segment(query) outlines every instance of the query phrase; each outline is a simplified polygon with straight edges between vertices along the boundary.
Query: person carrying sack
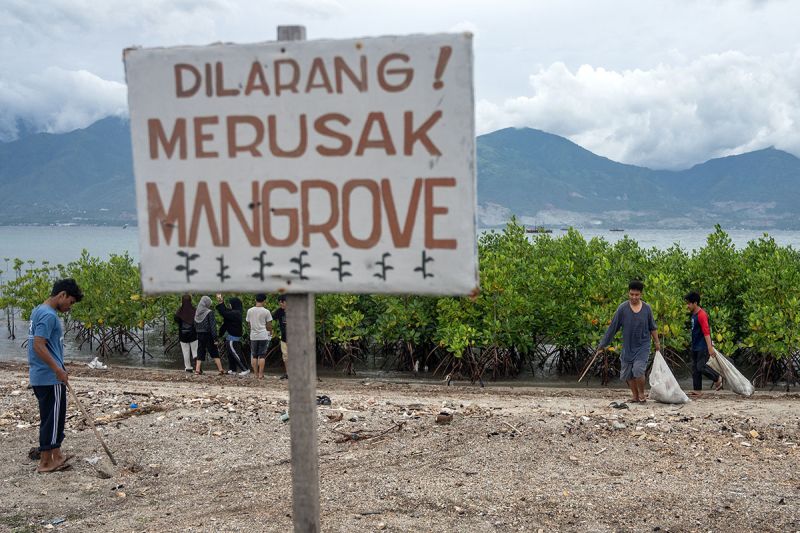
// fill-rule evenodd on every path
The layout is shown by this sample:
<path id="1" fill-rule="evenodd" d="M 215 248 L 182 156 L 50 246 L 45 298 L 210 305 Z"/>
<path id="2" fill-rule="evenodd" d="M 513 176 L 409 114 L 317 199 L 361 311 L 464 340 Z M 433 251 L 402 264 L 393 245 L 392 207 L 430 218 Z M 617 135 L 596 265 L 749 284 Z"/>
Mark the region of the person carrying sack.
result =
<path id="1" fill-rule="evenodd" d="M 638 280 L 632 280 L 629 284 L 629 299 L 618 307 L 608 328 L 595 353 L 596 357 L 611 342 L 619 329 L 623 330 L 623 348 L 621 358 L 621 364 L 620 379 L 626 382 L 630 389 L 632 396 L 629 402 L 636 403 L 646 403 L 645 384 L 645 374 L 650 352 L 652 338 L 656 350 L 660 352 L 660 345 L 657 330 L 652 311 L 649 305 L 641 300 L 644 284 Z"/>
<path id="2" fill-rule="evenodd" d="M 710 327 L 706 311 L 700 307 L 700 295 L 696 292 L 689 292 L 684 298 L 687 308 L 691 314 L 691 335 L 692 371 L 693 389 L 692 396 L 698 398 L 702 396 L 702 379 L 704 375 L 713 381 L 713 390 L 719 390 L 722 386 L 722 376 L 708 365 L 709 358 L 717 356 L 712 343 Z"/>

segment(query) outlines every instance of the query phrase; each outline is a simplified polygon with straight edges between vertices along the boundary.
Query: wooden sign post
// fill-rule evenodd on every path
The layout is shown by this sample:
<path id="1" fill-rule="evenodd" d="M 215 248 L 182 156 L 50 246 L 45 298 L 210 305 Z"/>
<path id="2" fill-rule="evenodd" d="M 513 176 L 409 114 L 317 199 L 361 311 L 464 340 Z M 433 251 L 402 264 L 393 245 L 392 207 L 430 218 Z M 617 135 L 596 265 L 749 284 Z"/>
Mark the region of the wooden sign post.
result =
<path id="1" fill-rule="evenodd" d="M 287 337 L 288 357 L 287 370 L 289 377 L 289 400 L 292 483 L 292 510 L 295 533 L 315 533 L 320 531 L 320 496 L 319 488 L 316 389 L 315 302 L 314 294 L 292 294 L 287 297 Z M 278 26 L 277 31 L 278 41 L 290 41 L 305 40 L 305 26 Z"/>
<path id="2" fill-rule="evenodd" d="M 320 515 L 318 457 L 316 390 L 315 309 L 315 299 L 313 294 L 298 294 L 289 296 L 287 300 L 287 314 L 289 405 L 290 422 L 293 511 L 294 528 L 296 532 L 320 532 Z"/>

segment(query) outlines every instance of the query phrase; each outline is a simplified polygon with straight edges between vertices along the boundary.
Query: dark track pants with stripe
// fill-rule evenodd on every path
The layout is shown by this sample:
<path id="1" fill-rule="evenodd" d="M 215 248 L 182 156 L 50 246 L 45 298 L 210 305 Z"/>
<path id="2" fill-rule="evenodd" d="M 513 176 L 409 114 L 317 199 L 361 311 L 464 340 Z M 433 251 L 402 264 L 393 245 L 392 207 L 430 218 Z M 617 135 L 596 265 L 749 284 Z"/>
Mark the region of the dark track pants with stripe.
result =
<path id="1" fill-rule="evenodd" d="M 226 339 L 225 343 L 229 365 L 229 369 L 235 372 L 244 371 L 249 369 L 248 363 L 243 355 L 241 342 L 237 340 Z"/>
<path id="2" fill-rule="evenodd" d="M 60 383 L 55 385 L 33 386 L 34 393 L 38 400 L 40 416 L 39 451 L 46 451 L 61 447 L 64 436 L 64 431 L 67 401 L 66 396 L 66 386 Z"/>
<path id="3" fill-rule="evenodd" d="M 704 375 L 713 382 L 715 382 L 719 379 L 720 375 L 707 364 L 710 356 L 707 350 L 705 349 L 698 351 L 692 349 L 692 367 L 693 391 L 702 391 L 702 379 Z"/>

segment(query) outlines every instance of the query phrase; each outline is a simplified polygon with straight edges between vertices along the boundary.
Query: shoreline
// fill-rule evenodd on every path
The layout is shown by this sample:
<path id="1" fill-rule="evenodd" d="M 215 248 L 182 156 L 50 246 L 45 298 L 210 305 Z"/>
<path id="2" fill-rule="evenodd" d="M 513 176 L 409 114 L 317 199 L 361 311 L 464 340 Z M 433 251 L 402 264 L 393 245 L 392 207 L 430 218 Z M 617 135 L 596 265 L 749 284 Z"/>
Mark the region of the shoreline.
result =
<path id="1" fill-rule="evenodd" d="M 685 405 L 648 404 L 613 410 L 608 402 L 627 398 L 623 388 L 595 389 L 453 385 L 325 378 L 316 389 L 333 401 L 318 411 L 322 527 L 329 531 L 424 531 L 651 530 L 798 530 L 800 498 L 800 394 L 772 392 L 744 399 L 725 391 Z M 121 467 L 112 479 L 101 479 L 86 459 L 97 457 L 111 467 L 70 398 L 64 451 L 77 454 L 72 471 L 38 476 L 26 453 L 37 441 L 38 414 L 33 396 L 25 387 L 27 373 L 25 364 L 0 363 L 0 444 L 8 459 L 0 467 L 7 489 L 0 504 L 0 525 L 36 528 L 62 516 L 70 530 L 151 531 L 180 529 L 198 531 L 291 530 L 290 426 L 279 419 L 287 407 L 287 381 L 226 380 L 224 376 L 190 376 L 169 370 L 113 368 L 105 372 L 69 364 L 72 384 L 93 415 Z M 436 417 L 443 408 L 453 413 L 452 424 L 436 424 Z M 42 493 L 48 496 L 47 508 L 41 508 Z"/>
<path id="2" fill-rule="evenodd" d="M 617 378 L 612 378 L 607 385 L 603 385 L 598 377 L 585 378 L 580 382 L 576 381 L 579 375 L 547 376 L 531 376 L 525 372 L 517 377 L 507 377 L 496 380 L 484 378 L 485 390 L 514 390 L 537 389 L 570 391 L 591 390 L 629 391 L 627 385 Z M 431 373 L 415 375 L 410 371 L 403 371 L 372 369 L 358 369 L 355 375 L 346 375 L 342 371 L 317 364 L 317 375 L 321 380 L 346 383 L 366 380 L 391 384 L 441 386 L 447 388 L 446 381 L 443 375 L 435 376 Z M 112 370 L 118 371 L 108 377 L 140 372 L 146 373 L 150 372 L 158 373 L 148 377 L 163 376 L 155 381 L 192 381 L 191 377 L 186 375 L 181 364 L 175 367 L 138 365 L 126 365 L 100 360 L 110 367 L 106 370 L 88 369 L 86 362 L 92 360 L 80 361 L 73 358 L 66 361 L 67 367 L 71 374 L 77 370 L 76 375 L 99 377 Z M 800 387 L 791 385 L 787 391 L 785 381 L 773 386 L 755 387 L 756 395 L 786 394 L 795 395 L 800 399 Z M 27 372 L 27 360 L 21 359 L 0 359 L 0 371 L 5 370 Z M 277 363 L 265 369 L 266 381 L 276 379 L 283 374 L 283 367 Z M 675 377 L 687 395 L 691 389 L 691 374 L 678 373 Z M 226 383 L 234 386 L 238 384 L 245 386 L 249 377 L 222 376 Z M 482 388 L 478 382 L 473 383 L 465 378 L 451 381 L 454 386 Z M 217 376 L 208 361 L 208 371 L 204 375 L 204 379 Z M 646 382 L 646 393 L 651 388 Z M 704 393 L 712 391 L 708 388 L 704 388 Z M 704 386 L 708 387 L 708 382 L 704 381 Z M 723 394 L 728 392 L 723 388 Z"/>

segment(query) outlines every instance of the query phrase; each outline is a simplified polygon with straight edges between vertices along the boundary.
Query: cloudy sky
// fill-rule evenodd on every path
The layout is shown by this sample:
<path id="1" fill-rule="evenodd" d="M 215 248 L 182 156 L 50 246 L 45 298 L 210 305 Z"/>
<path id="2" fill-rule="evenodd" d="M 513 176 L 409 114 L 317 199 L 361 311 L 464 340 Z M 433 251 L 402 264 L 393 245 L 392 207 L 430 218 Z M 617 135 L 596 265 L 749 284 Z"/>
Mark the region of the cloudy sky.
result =
<path id="1" fill-rule="evenodd" d="M 789 0 L 441 0 L 35 0 L 0 0 L 0 140 L 11 141 L 21 133 L 21 125 L 36 131 L 62 132 L 85 126 L 108 115 L 126 115 L 126 91 L 121 53 L 127 45 L 162 46 L 218 42 L 253 42 L 274 39 L 276 25 L 304 24 L 309 38 L 336 38 L 468 30 L 475 34 L 475 74 L 478 134 L 509 126 L 527 126 L 562 135 L 591 150 L 614 160 L 658 168 L 685 168 L 708 159 L 772 146 L 800 155 L 800 2 Z"/>

